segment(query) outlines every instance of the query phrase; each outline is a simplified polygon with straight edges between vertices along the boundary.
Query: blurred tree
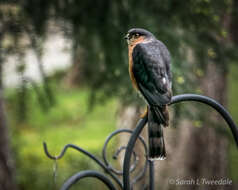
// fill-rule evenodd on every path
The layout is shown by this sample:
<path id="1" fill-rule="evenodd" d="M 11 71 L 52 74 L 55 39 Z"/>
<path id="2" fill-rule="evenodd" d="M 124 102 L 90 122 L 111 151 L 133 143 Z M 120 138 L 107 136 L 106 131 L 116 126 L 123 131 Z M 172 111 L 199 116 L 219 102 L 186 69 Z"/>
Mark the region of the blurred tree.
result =
<path id="1" fill-rule="evenodd" d="M 12 157 L 11 156 L 10 146 L 9 144 L 8 129 L 6 123 L 5 113 L 4 108 L 4 102 L 3 97 L 2 90 L 0 87 L 0 189 L 3 190 L 16 190 L 17 188 L 15 179 L 15 175 Z"/>
<path id="2" fill-rule="evenodd" d="M 7 125 L 6 121 L 6 117 L 4 108 L 3 89 L 2 74 L 3 64 L 6 58 L 6 55 L 10 53 L 12 49 L 4 44 L 4 38 L 6 37 L 8 29 L 12 27 L 12 25 L 6 17 L 1 8 L 0 11 L 0 189 L 5 190 L 11 190 L 9 189 L 16 190 L 17 188 L 15 178 L 15 171 L 12 157 L 11 156 L 11 152 L 9 142 L 9 137 Z"/>
<path id="3" fill-rule="evenodd" d="M 47 22 L 49 18 L 49 9 L 51 5 L 52 1 L 41 0 L 31 1 L 26 1 L 22 0 L 19 4 L 21 8 L 22 20 L 24 20 L 24 24 L 23 26 L 24 32 L 28 37 L 30 42 L 30 46 L 33 51 L 34 51 L 37 61 L 37 62 L 43 85 L 43 88 L 46 96 L 46 100 L 48 100 L 48 107 L 52 106 L 55 102 L 54 96 L 52 91 L 49 85 L 49 79 L 45 72 L 43 64 L 42 57 L 44 53 L 43 44 L 44 44 L 47 32 Z"/>

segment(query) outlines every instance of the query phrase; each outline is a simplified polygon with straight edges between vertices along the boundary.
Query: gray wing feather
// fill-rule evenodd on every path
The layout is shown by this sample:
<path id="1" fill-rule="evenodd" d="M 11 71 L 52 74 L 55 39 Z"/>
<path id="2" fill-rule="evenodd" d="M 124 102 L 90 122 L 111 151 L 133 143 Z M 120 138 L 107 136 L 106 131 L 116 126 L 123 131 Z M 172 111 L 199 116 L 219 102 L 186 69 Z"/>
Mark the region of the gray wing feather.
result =
<path id="1" fill-rule="evenodd" d="M 172 78 L 170 70 L 170 56 L 168 51 L 166 47 L 158 40 L 154 40 L 153 42 L 145 43 L 141 43 L 135 46 L 132 54 L 133 60 L 133 72 L 140 91 L 150 105 L 161 106 L 167 104 L 171 101 L 171 78 Z"/>

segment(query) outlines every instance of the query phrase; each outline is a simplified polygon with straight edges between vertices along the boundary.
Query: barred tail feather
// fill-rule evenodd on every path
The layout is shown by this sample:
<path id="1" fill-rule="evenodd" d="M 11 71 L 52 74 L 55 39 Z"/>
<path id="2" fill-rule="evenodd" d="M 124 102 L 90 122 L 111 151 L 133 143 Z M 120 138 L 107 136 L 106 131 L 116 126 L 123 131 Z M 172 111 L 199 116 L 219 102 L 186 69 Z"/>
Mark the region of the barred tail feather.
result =
<path id="1" fill-rule="evenodd" d="M 154 160 L 164 160 L 166 157 L 166 153 L 164 140 L 163 133 L 163 128 L 162 124 L 164 124 L 166 119 L 160 111 L 158 107 L 150 107 L 148 111 L 148 125 L 149 143 L 149 159 Z"/>

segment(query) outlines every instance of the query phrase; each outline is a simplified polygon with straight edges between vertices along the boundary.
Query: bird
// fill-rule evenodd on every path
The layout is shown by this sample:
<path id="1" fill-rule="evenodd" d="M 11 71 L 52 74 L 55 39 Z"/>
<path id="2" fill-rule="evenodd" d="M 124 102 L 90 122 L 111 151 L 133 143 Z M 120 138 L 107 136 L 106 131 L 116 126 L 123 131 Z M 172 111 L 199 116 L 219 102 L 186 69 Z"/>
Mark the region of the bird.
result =
<path id="1" fill-rule="evenodd" d="M 148 160 L 162 160 L 166 159 L 166 152 L 163 131 L 163 127 L 167 127 L 169 124 L 169 118 L 168 105 L 171 101 L 172 95 L 172 84 L 171 61 L 170 53 L 165 45 L 155 37 L 152 33 L 145 29 L 141 28 L 133 28 L 128 31 L 125 37 L 127 41 L 128 47 L 129 69 L 129 73 L 131 81 L 133 86 L 136 90 L 142 96 L 145 101 L 147 105 L 147 109 L 143 115 L 143 117 L 148 114 L 148 141 L 149 147 Z"/>

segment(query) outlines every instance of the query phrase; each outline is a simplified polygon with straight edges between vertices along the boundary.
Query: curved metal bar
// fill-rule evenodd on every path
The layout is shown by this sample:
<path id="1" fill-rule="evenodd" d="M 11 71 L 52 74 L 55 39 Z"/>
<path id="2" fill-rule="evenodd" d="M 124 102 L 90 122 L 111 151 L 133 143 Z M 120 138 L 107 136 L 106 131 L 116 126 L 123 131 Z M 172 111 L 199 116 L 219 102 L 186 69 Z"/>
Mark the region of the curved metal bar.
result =
<path id="1" fill-rule="evenodd" d="M 64 147 L 60 154 L 57 156 L 52 156 L 48 151 L 46 143 L 44 142 L 43 144 L 45 153 L 49 158 L 55 160 L 59 159 L 63 157 L 65 153 L 68 148 L 72 148 L 84 154 L 93 160 L 100 166 L 104 169 L 104 171 L 110 175 L 121 188 L 122 188 L 122 184 L 118 178 L 112 173 L 111 174 L 111 170 L 108 167 L 104 165 L 104 163 L 97 158 L 95 156 L 81 148 L 77 146 L 72 144 L 68 144 L 65 146 Z"/>
<path id="2" fill-rule="evenodd" d="M 200 102 L 208 105 L 215 109 L 216 111 L 220 113 L 220 114 L 224 119 L 230 128 L 230 130 L 231 130 L 237 146 L 238 148 L 238 128 L 237 126 L 232 119 L 231 115 L 229 113 L 223 106 L 213 99 L 205 96 L 193 94 L 181 94 L 183 95 L 179 95 L 172 97 L 172 100 L 170 104 L 173 104 L 185 101 L 191 101 Z"/>
<path id="3" fill-rule="evenodd" d="M 149 188 L 150 190 L 154 190 L 154 184 L 155 186 L 154 177 L 154 161 L 150 160 L 148 160 L 149 164 L 149 175 L 150 179 Z"/>
<path id="4" fill-rule="evenodd" d="M 224 118 L 231 130 L 234 138 L 237 145 L 238 147 L 238 129 L 236 125 L 232 119 L 230 115 L 223 106 L 216 101 L 208 97 L 200 95 L 192 94 L 184 94 L 182 95 L 178 95 L 173 97 L 171 102 L 170 105 L 181 102 L 186 101 L 193 101 L 200 102 L 206 104 L 210 106 L 220 113 L 223 118 Z M 130 161 L 133 148 L 137 139 L 145 125 L 148 119 L 148 118 L 147 114 L 143 119 L 140 120 L 135 129 L 128 143 L 124 159 L 123 172 L 123 189 L 125 190 L 129 190 L 131 189 L 130 178 L 130 174 L 129 170 L 130 166 Z"/>
<path id="5" fill-rule="evenodd" d="M 91 177 L 96 178 L 103 182 L 110 190 L 116 190 L 115 186 L 113 184 L 108 177 L 96 171 L 90 170 L 85 170 L 87 171 L 80 172 L 74 175 L 67 180 L 63 185 L 60 190 L 66 190 L 70 189 L 71 186 L 80 180 L 87 177 Z"/>
<path id="6" fill-rule="evenodd" d="M 132 152 L 133 158 L 133 162 L 131 166 L 130 172 L 133 172 L 135 170 L 139 160 L 136 153 L 135 152 L 135 151 Z M 122 146 L 118 148 L 116 152 L 113 156 L 113 160 L 114 158 L 116 161 L 120 153 L 124 150 L 126 150 L 126 146 Z M 113 168 L 112 165 L 108 165 L 108 166 L 111 170 L 113 172 L 118 175 L 122 175 L 124 173 L 121 171 Z M 106 164 L 107 166 L 107 163 Z"/>
<path id="7" fill-rule="evenodd" d="M 129 170 L 130 166 L 130 162 L 132 151 L 134 147 L 136 141 L 138 137 L 145 125 L 148 119 L 148 118 L 147 114 L 144 118 L 140 119 L 140 120 L 137 125 L 133 133 L 132 134 L 127 146 L 127 147 L 124 159 L 123 170 L 123 190 L 130 190 L 130 174 Z"/>
<path id="8" fill-rule="evenodd" d="M 126 129 L 118 129 L 109 135 L 106 140 L 103 147 L 102 155 L 104 162 L 108 168 L 110 168 L 112 172 L 113 172 L 118 175 L 122 175 L 123 173 L 124 172 L 114 169 L 110 164 L 107 159 L 106 154 L 107 146 L 110 140 L 116 135 L 122 133 L 128 133 L 132 134 L 133 132 L 132 130 Z M 130 168 L 130 172 L 133 172 L 135 169 L 139 160 L 135 151 L 132 151 L 133 157 L 133 163 Z M 145 141 L 143 137 L 139 136 L 139 140 L 140 140 L 144 147 L 145 153 L 147 158 L 148 152 L 147 147 Z M 126 147 L 124 146 L 121 147 L 119 147 L 116 152 L 113 156 L 114 159 L 118 159 L 117 158 L 119 154 L 122 150 L 126 149 Z M 141 177 L 140 178 L 141 174 L 143 176 L 144 173 L 140 173 L 136 178 L 138 181 Z M 145 160 L 145 168 L 142 172 L 146 171 L 147 166 L 147 162 Z"/>

